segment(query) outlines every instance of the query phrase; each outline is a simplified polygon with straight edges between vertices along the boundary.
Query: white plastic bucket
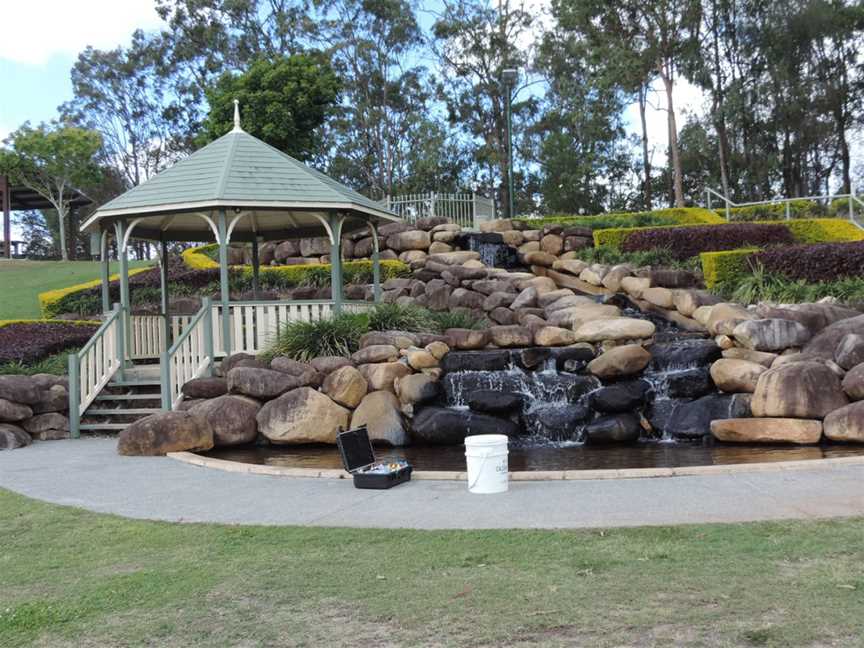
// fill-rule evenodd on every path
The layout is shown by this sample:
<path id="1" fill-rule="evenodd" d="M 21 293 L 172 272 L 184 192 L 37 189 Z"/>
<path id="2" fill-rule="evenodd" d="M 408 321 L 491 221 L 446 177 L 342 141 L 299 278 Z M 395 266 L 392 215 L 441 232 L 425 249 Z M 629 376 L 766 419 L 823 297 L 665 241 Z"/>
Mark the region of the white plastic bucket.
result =
<path id="1" fill-rule="evenodd" d="M 469 492 L 476 494 L 492 494 L 508 491 L 508 439 L 507 435 L 490 434 L 470 436 L 465 438 L 468 486 Z"/>

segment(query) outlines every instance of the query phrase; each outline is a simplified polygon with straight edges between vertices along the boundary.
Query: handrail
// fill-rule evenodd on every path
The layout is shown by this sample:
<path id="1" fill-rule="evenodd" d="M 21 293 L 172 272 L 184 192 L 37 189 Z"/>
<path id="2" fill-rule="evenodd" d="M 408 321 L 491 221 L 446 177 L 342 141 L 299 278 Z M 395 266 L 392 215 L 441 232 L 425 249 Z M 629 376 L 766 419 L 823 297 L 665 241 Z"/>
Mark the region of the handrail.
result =
<path id="1" fill-rule="evenodd" d="M 202 299 L 202 307 L 167 351 L 163 352 L 160 357 L 160 378 L 162 409 L 171 411 L 183 398 L 182 387 L 188 381 L 211 373 L 214 358 L 212 304 L 211 300 L 206 297 Z"/>
<path id="2" fill-rule="evenodd" d="M 125 359 L 124 333 L 122 310 L 119 304 L 115 304 L 114 308 L 87 343 L 79 351 L 68 356 L 69 386 L 68 390 L 69 406 L 70 434 L 74 439 L 80 436 L 80 416 L 95 399 L 116 373 L 122 372 Z"/>
<path id="3" fill-rule="evenodd" d="M 711 195 L 715 196 L 724 202 L 727 222 L 730 220 L 730 208 L 748 207 L 762 205 L 772 205 L 785 204 L 786 220 L 791 219 L 790 204 L 795 201 L 808 200 L 813 201 L 820 200 L 833 201 L 844 198 L 849 200 L 849 209 L 848 220 L 864 230 L 864 225 L 857 221 L 852 203 L 857 203 L 864 209 L 864 202 L 853 193 L 837 194 L 825 194 L 787 198 L 776 197 L 769 200 L 736 203 L 716 190 L 706 187 L 704 191 L 707 199 L 707 207 L 711 210 Z"/>

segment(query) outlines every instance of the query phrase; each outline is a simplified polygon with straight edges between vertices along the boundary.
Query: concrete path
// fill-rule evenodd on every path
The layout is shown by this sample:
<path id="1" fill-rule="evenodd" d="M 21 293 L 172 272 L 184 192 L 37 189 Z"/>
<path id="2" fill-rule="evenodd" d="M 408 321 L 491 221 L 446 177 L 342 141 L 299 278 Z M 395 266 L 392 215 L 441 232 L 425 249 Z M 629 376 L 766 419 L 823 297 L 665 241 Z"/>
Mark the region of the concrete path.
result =
<path id="1" fill-rule="evenodd" d="M 417 480 L 388 491 L 360 491 L 348 480 L 290 478 L 232 473 L 193 466 L 166 458 L 119 457 L 115 452 L 115 440 L 89 439 L 37 443 L 24 449 L 0 453 L 0 487 L 41 500 L 134 518 L 172 521 L 275 525 L 298 525 L 438 529 L 463 528 L 580 528 L 814 518 L 864 515 L 864 465 L 849 465 L 820 469 L 641 479 L 512 483 L 507 494 L 481 496 L 468 494 L 464 483 Z"/>

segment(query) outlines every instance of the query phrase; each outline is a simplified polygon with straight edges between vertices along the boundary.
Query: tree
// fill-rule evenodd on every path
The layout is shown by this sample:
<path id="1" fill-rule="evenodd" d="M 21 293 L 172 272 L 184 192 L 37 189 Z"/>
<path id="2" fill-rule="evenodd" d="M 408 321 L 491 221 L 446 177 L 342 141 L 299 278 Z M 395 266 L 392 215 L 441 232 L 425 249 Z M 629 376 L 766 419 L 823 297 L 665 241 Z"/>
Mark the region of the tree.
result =
<path id="1" fill-rule="evenodd" d="M 302 160 L 310 158 L 318 147 L 320 137 L 316 130 L 323 124 L 338 98 L 340 82 L 323 55 L 311 53 L 256 61 L 242 74 L 225 74 L 206 93 L 210 109 L 197 142 L 201 145 L 218 138 L 232 129 L 235 99 L 239 100 L 241 107 L 243 130 L 280 150 Z"/>
<path id="2" fill-rule="evenodd" d="M 101 138 L 96 132 L 55 123 L 49 125 L 41 124 L 35 128 L 27 123 L 11 134 L 5 142 L 11 149 L 0 152 L 0 171 L 8 175 L 13 182 L 26 186 L 50 202 L 57 213 L 62 260 L 69 260 L 66 238 L 66 228 L 70 210 L 69 203 L 74 195 L 74 190 L 95 180 L 99 172 L 95 157 L 101 146 Z"/>
<path id="3" fill-rule="evenodd" d="M 433 47 L 442 69 L 438 95 L 447 107 L 449 121 L 466 136 L 465 144 L 474 164 L 477 180 L 493 189 L 497 186 L 498 203 L 509 218 L 509 194 L 507 179 L 514 162 L 508 157 L 506 110 L 509 90 L 502 84 L 502 70 L 509 68 L 528 70 L 529 54 L 525 46 L 534 19 L 521 0 L 499 0 L 495 8 L 485 0 L 464 0 L 460 2 L 446 1 L 432 28 L 434 38 Z M 520 142 L 536 112 L 536 98 L 530 97 L 513 103 L 514 136 L 514 154 L 520 150 Z M 515 97 L 524 88 L 524 84 L 512 90 Z"/>

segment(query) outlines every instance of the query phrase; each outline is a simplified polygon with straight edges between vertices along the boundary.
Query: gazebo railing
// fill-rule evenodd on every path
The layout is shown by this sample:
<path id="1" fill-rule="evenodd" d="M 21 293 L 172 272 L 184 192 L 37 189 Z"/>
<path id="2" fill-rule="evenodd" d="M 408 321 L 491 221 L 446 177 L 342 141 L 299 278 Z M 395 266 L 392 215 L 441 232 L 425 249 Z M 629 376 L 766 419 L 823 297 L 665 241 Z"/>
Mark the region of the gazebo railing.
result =
<path id="1" fill-rule="evenodd" d="M 169 349 L 161 353 L 160 362 L 160 376 L 162 409 L 171 410 L 183 400 L 182 386 L 187 382 L 210 373 L 214 361 L 213 338 L 213 309 L 209 298 L 204 298 L 201 309 L 191 320 Z"/>
<path id="2" fill-rule="evenodd" d="M 164 317 L 160 315 L 132 315 L 129 319 L 129 358 L 133 360 L 150 359 L 158 358 L 163 350 L 166 349 Z M 190 315 L 170 316 L 172 334 L 171 339 L 176 340 L 190 323 L 194 316 Z"/>

